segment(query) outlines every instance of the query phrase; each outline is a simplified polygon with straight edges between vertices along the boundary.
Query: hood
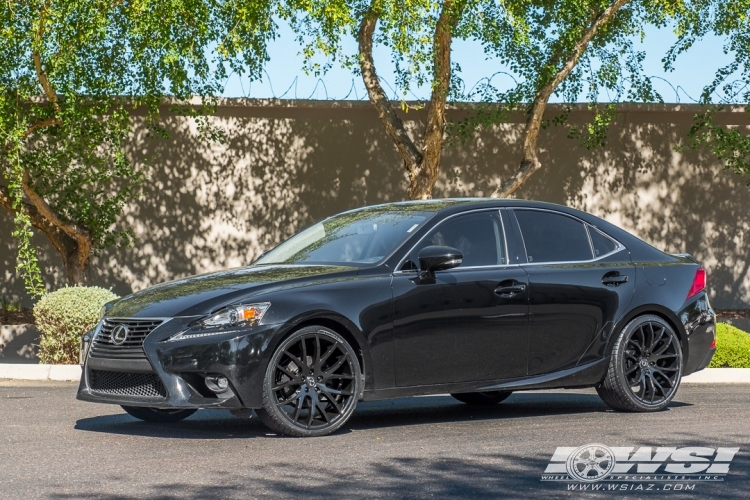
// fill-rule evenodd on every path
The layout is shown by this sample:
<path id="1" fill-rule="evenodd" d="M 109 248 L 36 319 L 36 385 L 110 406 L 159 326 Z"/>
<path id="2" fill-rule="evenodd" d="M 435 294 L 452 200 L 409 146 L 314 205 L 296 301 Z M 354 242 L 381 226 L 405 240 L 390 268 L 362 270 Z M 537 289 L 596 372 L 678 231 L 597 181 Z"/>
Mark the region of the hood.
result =
<path id="1" fill-rule="evenodd" d="M 320 281 L 321 276 L 332 277 L 340 277 L 342 273 L 356 275 L 358 268 L 343 266 L 313 265 L 287 265 L 283 266 L 262 266 L 241 268 L 194 276 L 162 284 L 134 293 L 115 302 L 107 311 L 106 316 L 129 318 L 137 317 L 152 318 L 206 315 L 220 307 L 281 285 L 303 284 L 312 280 Z"/>

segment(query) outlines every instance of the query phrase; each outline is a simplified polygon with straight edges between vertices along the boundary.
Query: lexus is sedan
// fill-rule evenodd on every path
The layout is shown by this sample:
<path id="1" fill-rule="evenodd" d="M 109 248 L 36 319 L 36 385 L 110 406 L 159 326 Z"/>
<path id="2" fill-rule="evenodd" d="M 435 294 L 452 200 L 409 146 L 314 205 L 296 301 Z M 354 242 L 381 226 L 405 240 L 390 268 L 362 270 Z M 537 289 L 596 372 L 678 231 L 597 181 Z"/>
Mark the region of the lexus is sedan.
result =
<path id="1" fill-rule="evenodd" d="M 322 436 L 346 424 L 359 401 L 447 393 L 469 405 L 495 405 L 517 390 L 594 387 L 607 405 L 625 412 L 661 411 L 674 399 L 682 376 L 707 367 L 715 350 L 715 316 L 706 294 L 706 271 L 688 254 L 666 254 L 612 224 L 582 211 L 548 203 L 503 199 L 445 199 L 371 206 L 335 215 L 300 232 L 245 267 L 186 278 L 149 288 L 105 305 L 98 326 L 84 336 L 81 348 L 83 372 L 77 396 L 80 400 L 121 405 L 130 415 L 146 421 L 176 422 L 203 408 L 226 409 L 241 417 L 256 414 L 273 432 L 295 436 Z"/>

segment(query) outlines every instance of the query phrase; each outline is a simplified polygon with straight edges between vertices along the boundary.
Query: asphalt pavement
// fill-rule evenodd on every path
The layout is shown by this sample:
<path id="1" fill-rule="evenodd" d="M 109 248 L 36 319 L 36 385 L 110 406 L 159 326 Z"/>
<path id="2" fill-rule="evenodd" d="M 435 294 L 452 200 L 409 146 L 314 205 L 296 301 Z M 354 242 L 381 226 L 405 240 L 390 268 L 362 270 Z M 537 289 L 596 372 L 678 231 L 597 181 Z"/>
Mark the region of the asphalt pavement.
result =
<path id="1" fill-rule="evenodd" d="M 496 407 L 475 409 L 444 395 L 362 403 L 344 429 L 329 437 L 304 439 L 281 437 L 269 433 L 256 417 L 243 421 L 226 412 L 204 410 L 177 424 L 149 424 L 132 419 L 118 407 L 75 401 L 75 383 L 0 381 L 0 499 L 152 499 L 195 498 L 239 499 L 260 498 L 575 498 L 749 498 L 750 486 L 750 385 L 684 385 L 667 411 L 651 414 L 631 414 L 609 411 L 592 389 L 517 393 Z M 612 447 L 739 447 L 726 475 L 715 481 L 644 481 L 624 481 L 605 491 L 579 491 L 582 483 L 541 480 L 557 447 L 575 447 L 596 442 Z"/>

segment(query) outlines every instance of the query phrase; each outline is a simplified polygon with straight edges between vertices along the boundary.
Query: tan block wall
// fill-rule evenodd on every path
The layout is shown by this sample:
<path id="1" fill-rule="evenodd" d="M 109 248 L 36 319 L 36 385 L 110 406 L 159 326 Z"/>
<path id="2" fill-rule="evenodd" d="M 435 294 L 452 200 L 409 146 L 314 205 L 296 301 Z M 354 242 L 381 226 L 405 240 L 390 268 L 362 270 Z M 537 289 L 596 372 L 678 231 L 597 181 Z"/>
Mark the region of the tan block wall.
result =
<path id="1" fill-rule="evenodd" d="M 225 100 L 212 120 L 228 134 L 225 144 L 201 142 L 193 121 L 178 116 L 167 119 L 170 139 L 147 139 L 142 125 L 136 128 L 128 153 L 136 163 L 150 158 L 145 198 L 128 206 L 122 219 L 134 228 L 138 241 L 133 248 L 106 249 L 93 260 L 94 283 L 123 295 L 177 277 L 247 264 L 260 253 L 313 222 L 349 208 L 404 199 L 406 185 L 402 163 L 368 102 Z M 519 197 L 565 204 L 594 213 L 630 231 L 667 252 L 690 252 L 707 267 L 713 306 L 720 308 L 750 308 L 750 190 L 743 179 L 721 169 L 721 163 L 705 152 L 676 152 L 674 146 L 684 141 L 697 108 L 693 106 L 622 106 L 619 120 L 611 127 L 607 147 L 589 151 L 567 137 L 568 128 L 551 126 L 540 134 L 542 167 L 519 193 Z M 489 195 L 498 181 L 518 166 L 523 117 L 515 116 L 511 122 L 482 133 L 467 145 L 445 146 L 443 172 L 434 192 L 436 197 Z M 12 219 L 4 212 L 0 213 L 0 297 L 28 302 L 15 270 L 15 246 L 10 236 Z M 64 285 L 60 261 L 43 236 L 36 236 L 49 288 Z M 719 116 L 725 123 L 748 127 L 747 114 L 736 110 Z M 410 128 L 418 131 L 425 114 L 421 110 L 402 115 Z M 581 122 L 589 114 L 583 107 L 573 110 L 570 121 Z M 450 110 L 449 117 L 454 121 L 466 116 L 462 110 Z"/>

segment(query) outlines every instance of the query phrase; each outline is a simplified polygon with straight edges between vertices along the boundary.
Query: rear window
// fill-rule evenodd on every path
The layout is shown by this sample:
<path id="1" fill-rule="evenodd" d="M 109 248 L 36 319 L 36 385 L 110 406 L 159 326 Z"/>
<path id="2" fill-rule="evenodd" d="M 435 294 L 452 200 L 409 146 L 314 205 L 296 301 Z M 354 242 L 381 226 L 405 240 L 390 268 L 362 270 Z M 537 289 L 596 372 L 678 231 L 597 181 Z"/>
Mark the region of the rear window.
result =
<path id="1" fill-rule="evenodd" d="M 616 250 L 617 246 L 611 239 L 593 227 L 588 227 L 589 232 L 591 239 L 594 252 L 596 258 L 606 255 Z"/>
<path id="2" fill-rule="evenodd" d="M 572 262 L 592 260 L 592 252 L 586 228 L 584 224 L 570 217 L 553 212 L 530 210 L 514 210 L 520 227 L 529 263 L 560 262 Z"/>

